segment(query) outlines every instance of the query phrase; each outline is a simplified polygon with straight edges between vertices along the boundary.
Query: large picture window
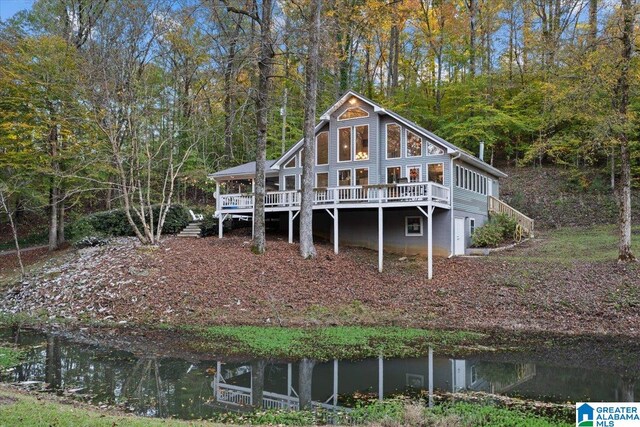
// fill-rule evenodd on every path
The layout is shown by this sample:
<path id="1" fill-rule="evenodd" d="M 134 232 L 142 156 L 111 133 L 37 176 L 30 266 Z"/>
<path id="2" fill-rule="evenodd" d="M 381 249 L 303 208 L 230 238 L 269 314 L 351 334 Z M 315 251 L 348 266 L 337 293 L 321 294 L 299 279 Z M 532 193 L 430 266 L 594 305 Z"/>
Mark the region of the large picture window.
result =
<path id="1" fill-rule="evenodd" d="M 401 157 L 401 129 L 399 125 L 395 124 L 387 124 L 386 129 L 387 151 L 387 157 L 388 159 Z"/>
<path id="2" fill-rule="evenodd" d="M 401 178 L 401 167 L 388 167 L 386 177 L 387 175 L 387 181 L 386 181 L 388 184 L 395 183 L 399 182 Z"/>
<path id="3" fill-rule="evenodd" d="M 406 157 L 415 157 L 422 156 L 422 148 L 423 142 L 421 137 L 417 135 L 412 132 L 407 130 L 406 135 Z"/>
<path id="4" fill-rule="evenodd" d="M 434 182 L 440 184 L 444 184 L 444 163 L 435 163 L 433 164 L 428 164 L 427 167 L 428 181 Z"/>
<path id="5" fill-rule="evenodd" d="M 369 129 L 368 125 L 364 125 L 360 126 L 355 126 L 355 147 L 356 151 L 355 156 L 355 160 L 368 160 L 369 156 Z"/>
<path id="6" fill-rule="evenodd" d="M 352 146 L 351 137 L 351 130 L 350 126 L 345 128 L 340 128 L 338 131 L 338 161 L 350 161 L 351 159 Z"/>
<path id="7" fill-rule="evenodd" d="M 316 165 L 324 165 L 328 164 L 328 132 L 322 132 L 317 135 L 316 140 Z"/>
<path id="8" fill-rule="evenodd" d="M 339 170 L 338 173 L 338 185 L 341 186 L 351 186 L 352 184 L 351 173 L 351 169 L 345 169 L 343 170 Z"/>

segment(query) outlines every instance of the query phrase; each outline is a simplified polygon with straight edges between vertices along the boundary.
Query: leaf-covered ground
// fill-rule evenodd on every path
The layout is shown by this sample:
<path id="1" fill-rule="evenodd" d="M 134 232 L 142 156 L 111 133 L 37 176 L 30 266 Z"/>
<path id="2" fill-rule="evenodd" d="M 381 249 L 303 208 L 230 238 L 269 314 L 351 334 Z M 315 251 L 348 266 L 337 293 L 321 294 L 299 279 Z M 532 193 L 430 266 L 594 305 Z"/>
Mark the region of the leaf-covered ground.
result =
<path id="1" fill-rule="evenodd" d="M 272 325 L 295 326 L 338 325 L 391 325 L 446 329 L 528 331 L 640 335 L 640 267 L 619 265 L 615 261 L 615 236 L 611 227 L 591 229 L 572 229 L 548 233 L 515 249 L 480 258 L 435 259 L 435 280 L 427 281 L 425 261 L 421 258 L 404 260 L 392 255 L 385 256 L 385 272 L 377 273 L 377 253 L 368 250 L 344 247 L 336 256 L 329 245 L 319 244 L 317 260 L 300 259 L 297 244 L 289 244 L 280 237 L 270 237 L 267 254 L 261 256 L 250 253 L 249 236 L 238 234 L 223 238 L 186 239 L 166 238 L 158 249 L 141 248 L 133 239 L 120 239 L 105 247 L 83 249 L 46 264 L 38 275 L 21 284 L 5 289 L 0 308 L 6 312 L 75 320 L 184 325 Z"/>

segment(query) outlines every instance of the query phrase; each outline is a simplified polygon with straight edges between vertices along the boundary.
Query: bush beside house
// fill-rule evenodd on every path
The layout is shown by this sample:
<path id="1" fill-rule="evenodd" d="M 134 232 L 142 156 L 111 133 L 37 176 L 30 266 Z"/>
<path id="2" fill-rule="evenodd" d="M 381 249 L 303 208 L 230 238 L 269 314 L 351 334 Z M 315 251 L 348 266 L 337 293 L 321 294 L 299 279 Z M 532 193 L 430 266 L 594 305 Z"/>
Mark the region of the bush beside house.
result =
<path id="1" fill-rule="evenodd" d="M 516 220 L 504 214 L 492 214 L 488 222 L 475 230 L 472 236 L 472 247 L 496 247 L 501 244 L 513 240 L 517 224 Z"/>

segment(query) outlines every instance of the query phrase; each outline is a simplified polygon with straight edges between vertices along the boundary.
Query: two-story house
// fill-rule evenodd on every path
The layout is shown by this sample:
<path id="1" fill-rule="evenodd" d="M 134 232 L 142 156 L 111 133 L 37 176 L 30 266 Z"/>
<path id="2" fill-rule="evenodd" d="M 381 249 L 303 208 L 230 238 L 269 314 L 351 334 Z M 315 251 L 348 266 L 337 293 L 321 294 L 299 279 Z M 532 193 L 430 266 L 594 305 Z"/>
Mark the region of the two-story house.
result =
<path id="1" fill-rule="evenodd" d="M 421 127 L 359 94 L 349 91 L 321 116 L 316 128 L 315 145 L 314 234 L 333 242 L 336 254 L 340 244 L 359 246 L 379 250 L 379 269 L 382 270 L 383 251 L 405 254 L 427 255 L 431 277 L 432 255 L 445 256 L 464 255 L 474 229 L 487 221 L 490 209 L 496 207 L 513 215 L 519 214 L 499 200 L 499 180 L 506 174 Z M 266 215 L 279 220 L 283 228 L 287 228 L 292 243 L 299 213 L 303 144 L 302 139 L 278 159 L 267 162 L 266 182 L 268 191 L 265 198 Z M 228 215 L 252 215 L 254 206 L 253 181 L 255 174 L 255 161 L 214 173 L 210 177 L 217 183 L 216 198 L 216 215 L 224 220 Z M 222 237 L 222 220 L 218 236 Z M 532 232 L 532 223 L 525 228 Z"/>

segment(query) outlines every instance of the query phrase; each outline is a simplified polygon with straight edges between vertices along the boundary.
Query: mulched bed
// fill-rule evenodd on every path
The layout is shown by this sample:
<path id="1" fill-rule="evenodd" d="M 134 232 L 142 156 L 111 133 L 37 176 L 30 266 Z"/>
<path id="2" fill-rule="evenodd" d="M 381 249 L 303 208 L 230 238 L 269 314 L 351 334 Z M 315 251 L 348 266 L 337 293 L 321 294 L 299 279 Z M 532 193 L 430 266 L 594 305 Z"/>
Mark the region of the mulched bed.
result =
<path id="1" fill-rule="evenodd" d="M 304 261 L 299 255 L 297 244 L 289 244 L 282 238 L 270 238 L 266 255 L 255 255 L 250 250 L 250 236 L 234 234 L 224 238 L 184 239 L 168 238 L 156 249 L 143 248 L 132 239 L 119 239 L 104 247 L 82 249 L 64 263 L 44 267 L 38 277 L 32 278 L 25 284 L 6 290 L 0 305 L 2 311 L 42 313 L 45 309 L 49 316 L 81 320 L 106 320 L 118 322 L 154 324 L 244 324 L 296 326 L 347 324 L 375 324 L 482 330 L 543 331 L 562 333 L 595 333 L 640 336 L 640 309 L 633 298 L 624 298 L 626 286 L 638 284 L 640 271 L 636 266 L 621 266 L 615 263 L 575 263 L 560 266 L 552 263 L 518 261 L 497 254 L 482 258 L 435 258 L 435 278 L 431 281 L 426 279 L 426 262 L 421 258 L 402 260 L 397 256 L 385 255 L 385 272 L 377 273 L 377 252 L 354 248 L 342 248 L 339 255 L 334 254 L 330 245 L 317 244 L 318 258 Z M 523 259 L 534 253 L 539 242 L 533 241 L 515 249 Z"/>

